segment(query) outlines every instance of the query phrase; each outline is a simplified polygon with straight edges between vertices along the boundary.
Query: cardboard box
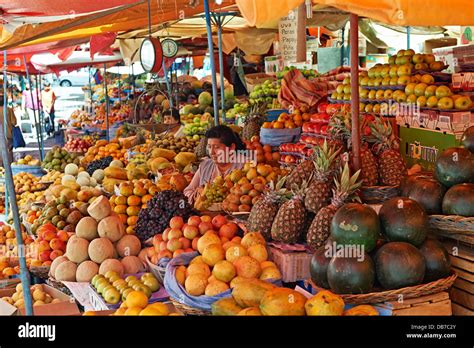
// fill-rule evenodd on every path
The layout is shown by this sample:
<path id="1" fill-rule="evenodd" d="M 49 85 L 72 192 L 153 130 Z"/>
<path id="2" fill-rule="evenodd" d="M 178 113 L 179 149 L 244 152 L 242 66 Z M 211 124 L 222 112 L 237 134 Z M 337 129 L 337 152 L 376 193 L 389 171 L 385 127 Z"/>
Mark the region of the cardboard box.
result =
<path id="1" fill-rule="evenodd" d="M 74 298 L 67 295 L 49 285 L 41 284 L 42 289 L 54 298 L 61 300 L 61 302 L 52 304 L 48 304 L 33 307 L 34 315 L 57 316 L 66 316 L 77 315 L 81 314 Z M 4 289 L 0 291 L 0 315 L 8 316 L 15 315 L 25 315 L 25 309 L 19 309 L 2 300 L 1 298 L 7 296 L 12 296 L 16 291 L 14 288 L 12 289 Z"/>
<path id="2" fill-rule="evenodd" d="M 247 85 L 247 89 L 249 93 L 252 92 L 256 85 L 262 84 L 263 83 L 267 80 L 275 81 L 276 79 L 275 77 L 264 73 L 254 73 L 250 74 L 246 74 L 245 76 L 245 80 Z"/>
<path id="3" fill-rule="evenodd" d="M 453 47 L 443 47 L 441 48 L 436 48 L 432 49 L 432 52 L 435 57 L 436 60 L 444 62 L 445 65 L 448 65 L 448 68 L 443 71 L 450 73 L 454 73 L 456 69 L 457 65 L 457 63 L 454 58 L 453 49 Z"/>
<path id="4" fill-rule="evenodd" d="M 268 250 L 269 250 L 270 258 L 278 267 L 282 275 L 282 281 L 287 283 L 291 282 L 295 282 L 299 280 L 304 280 L 310 278 L 310 261 L 312 257 L 311 253 L 303 251 L 304 252 L 285 252 L 275 247 L 269 247 Z"/>
<path id="5" fill-rule="evenodd" d="M 474 91 L 474 72 L 467 72 L 461 73 L 463 72 L 459 73 L 456 73 L 452 75 L 452 88 L 457 91 Z"/>
<path id="6" fill-rule="evenodd" d="M 424 45 L 424 53 L 434 53 L 434 49 L 444 47 L 450 46 L 454 46 L 458 44 L 458 40 L 455 38 L 436 38 L 438 39 L 433 39 L 425 40 Z"/>
<path id="7" fill-rule="evenodd" d="M 456 133 L 461 133 L 468 127 L 474 123 L 474 114 L 469 111 L 439 111 L 438 119 L 435 125 L 435 129 L 438 129 L 442 131 L 450 131 Z"/>

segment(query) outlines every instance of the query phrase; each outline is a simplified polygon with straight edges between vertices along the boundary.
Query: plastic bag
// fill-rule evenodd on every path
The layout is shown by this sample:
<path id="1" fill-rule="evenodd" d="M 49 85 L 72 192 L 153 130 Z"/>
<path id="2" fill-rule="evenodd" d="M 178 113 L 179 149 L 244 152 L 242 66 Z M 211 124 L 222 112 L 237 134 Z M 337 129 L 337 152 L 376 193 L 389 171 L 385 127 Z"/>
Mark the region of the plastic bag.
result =
<path id="1" fill-rule="evenodd" d="M 285 129 L 261 128 L 260 133 L 260 139 L 262 144 L 265 145 L 275 146 L 279 146 L 284 143 L 296 143 L 298 140 L 301 133 L 301 128 Z"/>

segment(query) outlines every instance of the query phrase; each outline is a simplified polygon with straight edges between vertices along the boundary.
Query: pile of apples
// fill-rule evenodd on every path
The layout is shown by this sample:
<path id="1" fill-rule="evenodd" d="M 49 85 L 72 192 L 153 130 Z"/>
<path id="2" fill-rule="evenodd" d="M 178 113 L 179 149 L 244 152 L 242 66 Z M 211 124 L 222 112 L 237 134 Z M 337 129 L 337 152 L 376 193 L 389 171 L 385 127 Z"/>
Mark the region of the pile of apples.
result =
<path id="1" fill-rule="evenodd" d="M 162 258 L 172 258 L 184 253 L 196 251 L 199 238 L 207 232 L 212 231 L 220 237 L 222 243 L 230 241 L 236 236 L 238 229 L 237 224 L 228 220 L 224 215 L 217 215 L 213 217 L 206 215 L 202 216 L 192 216 L 185 222 L 182 217 L 178 216 L 173 217 L 170 221 L 169 226 L 163 233 L 155 235 L 152 240 L 153 246 L 147 249 L 147 255 L 151 262 L 155 264 Z"/>
<path id="2" fill-rule="evenodd" d="M 37 232 L 37 238 L 32 245 L 32 258 L 30 264 L 32 266 L 50 266 L 53 260 L 60 256 L 64 255 L 66 251 L 66 246 L 70 236 L 70 235 L 67 231 L 59 230 L 53 225 L 49 223 L 39 228 Z"/>
<path id="3" fill-rule="evenodd" d="M 69 140 L 68 140 L 64 147 L 67 151 L 74 152 L 85 153 L 93 144 L 94 146 L 94 142 L 92 139 L 86 138 L 87 139 L 81 138 L 74 138 Z"/>

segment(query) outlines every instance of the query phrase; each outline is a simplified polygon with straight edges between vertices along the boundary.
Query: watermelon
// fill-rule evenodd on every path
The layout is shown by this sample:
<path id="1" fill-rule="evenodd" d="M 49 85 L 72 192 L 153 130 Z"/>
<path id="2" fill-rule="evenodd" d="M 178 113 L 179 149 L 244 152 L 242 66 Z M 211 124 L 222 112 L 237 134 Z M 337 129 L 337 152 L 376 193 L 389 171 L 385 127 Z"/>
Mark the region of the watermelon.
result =
<path id="1" fill-rule="evenodd" d="M 411 199 L 404 197 L 394 197 L 384 202 L 379 213 L 382 229 L 382 233 L 388 241 L 406 242 L 418 246 L 422 244 L 426 237 L 428 225 L 428 220 L 427 215 L 422 206 L 417 202 Z"/>
<path id="2" fill-rule="evenodd" d="M 368 253 L 362 253 L 359 258 L 357 257 L 349 257 L 334 255 L 328 265 L 327 274 L 328 283 L 332 291 L 339 294 L 354 294 L 367 293 L 371 291 L 373 287 L 375 276 L 374 264 Z"/>
<path id="3" fill-rule="evenodd" d="M 441 214 L 442 209 L 441 208 L 444 194 L 446 190 L 442 184 L 437 181 L 433 179 L 427 179 L 425 178 L 416 180 L 412 185 L 410 191 L 409 189 L 408 197 L 418 202 L 425 209 L 426 213 L 430 215 L 435 214 Z"/>
<path id="4" fill-rule="evenodd" d="M 394 289 L 421 284 L 424 278 L 425 272 L 425 261 L 421 251 L 409 243 L 401 242 L 391 242 L 382 246 L 377 252 L 374 260 L 377 278 L 383 288 L 388 289 Z"/>
<path id="5" fill-rule="evenodd" d="M 416 173 L 416 174 L 409 175 L 404 177 L 401 182 L 400 190 L 401 192 L 401 196 L 406 197 L 408 197 L 411 190 L 415 182 L 421 179 L 427 179 L 431 178 L 427 176 L 420 173 Z"/>
<path id="6" fill-rule="evenodd" d="M 327 256 L 327 251 L 328 249 L 324 246 L 320 246 L 313 255 L 310 264 L 310 270 L 311 278 L 314 283 L 320 287 L 328 289 L 329 285 L 327 278 L 327 271 L 328 265 L 332 258 Z"/>
<path id="7" fill-rule="evenodd" d="M 367 205 L 356 203 L 348 203 L 339 208 L 332 220 L 330 228 L 332 238 L 336 243 L 346 245 L 363 245 L 365 251 L 369 252 L 375 248 L 377 239 L 380 234 L 380 222 L 376 212 L 372 208 Z"/>
<path id="8" fill-rule="evenodd" d="M 437 280 L 441 278 L 447 277 L 450 273 L 450 265 L 451 267 L 450 257 L 446 249 L 440 242 L 435 239 L 431 238 L 427 238 L 423 244 L 421 245 L 419 249 L 424 258 L 425 262 L 425 270 L 424 283 L 429 282 Z"/>
<path id="9" fill-rule="evenodd" d="M 445 186 L 450 187 L 457 184 L 464 183 L 474 183 L 474 154 L 464 148 L 456 147 L 454 148 L 450 148 L 444 151 L 438 158 L 435 165 L 435 177 Z"/>
<path id="10" fill-rule="evenodd" d="M 461 137 L 461 142 L 465 148 L 469 150 L 472 153 L 474 153 L 474 126 L 470 126 L 472 127 L 467 128 L 463 134 L 462 139 Z"/>
<path id="11" fill-rule="evenodd" d="M 474 184 L 467 183 L 465 184 L 459 184 L 452 187 L 447 191 L 444 197 L 442 204 L 442 210 L 444 214 L 449 215 L 458 215 L 463 216 L 470 217 L 474 216 Z"/>

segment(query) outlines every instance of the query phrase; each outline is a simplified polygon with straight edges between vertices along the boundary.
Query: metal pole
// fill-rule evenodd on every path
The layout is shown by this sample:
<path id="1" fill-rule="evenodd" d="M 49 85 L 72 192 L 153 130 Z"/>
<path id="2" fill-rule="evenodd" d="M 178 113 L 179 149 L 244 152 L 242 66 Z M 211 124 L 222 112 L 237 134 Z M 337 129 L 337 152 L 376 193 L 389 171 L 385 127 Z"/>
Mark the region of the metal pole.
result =
<path id="1" fill-rule="evenodd" d="M 29 74 L 28 67 L 26 62 L 26 58 L 27 57 L 23 56 L 25 70 L 27 78 L 30 91 L 30 94 L 31 100 L 33 104 L 33 110 L 32 108 L 34 118 L 35 126 L 35 130 L 37 135 L 37 139 L 38 147 L 39 149 L 41 147 L 40 142 L 40 138 L 38 124 L 36 117 L 36 112 L 34 108 L 33 96 L 32 85 Z"/>
<path id="2" fill-rule="evenodd" d="M 43 112 L 41 108 L 40 107 L 39 88 L 40 88 L 38 80 L 38 75 L 35 75 L 36 93 L 36 99 L 38 107 L 39 130 L 40 138 L 40 158 L 42 162 L 44 158 L 44 146 L 43 131 L 42 127 L 43 121 Z"/>
<path id="3" fill-rule="evenodd" d="M 220 82 L 221 99 L 222 119 L 222 123 L 225 124 L 225 99 L 224 76 L 224 64 L 223 60 L 222 39 L 222 19 L 220 15 L 221 14 L 215 14 L 215 20 L 217 25 L 218 31 L 218 48 L 219 60 Z"/>
<path id="4" fill-rule="evenodd" d="M 109 134 L 109 102 L 108 95 L 107 80 L 107 76 L 106 65 L 104 62 L 104 84 L 105 96 L 106 116 L 105 120 L 106 122 L 106 140 L 109 141 L 110 141 Z"/>
<path id="5" fill-rule="evenodd" d="M 218 104 L 217 95 L 218 97 L 217 88 L 217 83 L 215 65 L 213 43 L 212 38 L 212 34 L 211 21 L 209 7 L 209 0 L 204 0 L 204 5 L 206 24 L 208 43 L 209 52 L 210 56 L 211 74 L 212 78 L 213 103 L 214 109 L 214 115 L 215 125 L 219 124 Z"/>
<path id="6" fill-rule="evenodd" d="M 118 82 L 118 89 L 119 103 L 121 103 L 121 76 L 119 73 Z"/>
<path id="7" fill-rule="evenodd" d="M 30 290 L 30 282 L 28 269 L 26 264 L 25 251 L 25 245 L 23 244 L 22 233 L 16 196 L 12 171 L 7 147 L 5 127 L 7 123 L 8 110 L 7 105 L 8 98 L 6 84 L 7 86 L 6 74 L 7 60 L 6 58 L 7 54 L 4 50 L 4 103 L 3 107 L 4 115 L 4 127 L 0 127 L 0 149 L 5 171 L 5 186 L 9 196 L 12 197 L 10 202 L 13 215 L 14 224 L 20 268 L 20 277 L 23 290 L 23 295 L 26 315 L 30 316 L 33 315 L 33 311 L 32 300 Z M 7 208 L 7 200 L 5 203 Z"/>
<path id="8" fill-rule="evenodd" d="M 410 26 L 408 26 L 406 27 L 407 33 L 407 49 L 410 49 L 410 42 L 411 30 Z"/>
<path id="9" fill-rule="evenodd" d="M 345 38 L 345 27 L 342 27 L 342 34 L 341 32 L 342 38 L 341 50 L 340 65 L 343 66 L 344 64 L 344 56 Z"/>
<path id="10" fill-rule="evenodd" d="M 356 171 L 360 169 L 360 141 L 361 143 L 359 128 L 359 96 L 358 73 L 359 64 L 358 63 L 359 58 L 358 53 L 358 16 L 355 14 L 350 14 L 350 53 L 351 75 L 351 104 L 352 126 L 352 142 L 353 162 L 354 168 Z"/>

